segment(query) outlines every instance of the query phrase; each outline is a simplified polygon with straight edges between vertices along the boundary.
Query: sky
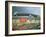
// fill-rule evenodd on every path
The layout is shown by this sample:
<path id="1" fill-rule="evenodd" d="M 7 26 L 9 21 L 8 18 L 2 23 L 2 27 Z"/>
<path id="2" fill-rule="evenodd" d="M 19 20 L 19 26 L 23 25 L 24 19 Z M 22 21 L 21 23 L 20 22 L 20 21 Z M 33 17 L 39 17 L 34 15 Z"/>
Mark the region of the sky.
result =
<path id="1" fill-rule="evenodd" d="M 31 14 L 31 13 L 36 15 L 40 15 L 40 7 L 25 7 L 13 6 L 12 9 L 12 14 L 21 13 L 27 13 Z"/>

